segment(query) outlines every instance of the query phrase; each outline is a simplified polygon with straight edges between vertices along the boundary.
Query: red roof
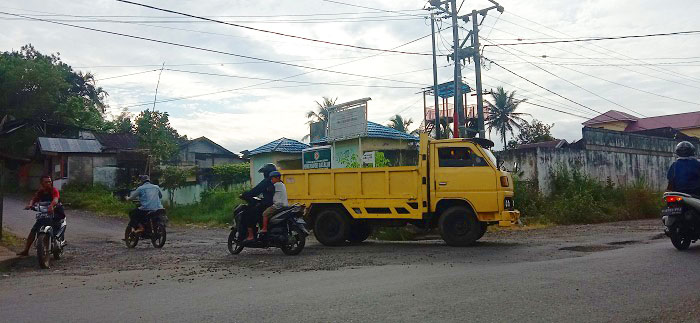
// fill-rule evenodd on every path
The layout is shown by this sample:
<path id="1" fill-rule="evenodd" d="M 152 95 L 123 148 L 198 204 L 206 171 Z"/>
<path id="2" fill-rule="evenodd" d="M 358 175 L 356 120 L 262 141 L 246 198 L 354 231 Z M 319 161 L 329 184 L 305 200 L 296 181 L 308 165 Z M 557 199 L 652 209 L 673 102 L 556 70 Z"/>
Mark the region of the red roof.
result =
<path id="1" fill-rule="evenodd" d="M 619 121 L 624 121 L 628 124 L 624 131 L 629 132 L 663 128 L 685 129 L 694 128 L 700 128 L 700 111 L 677 114 L 659 116 L 644 118 L 637 118 L 623 112 L 612 110 L 605 113 L 583 123 L 584 126 L 591 126 L 603 123 Z"/>
<path id="2" fill-rule="evenodd" d="M 604 123 L 620 121 L 628 121 L 633 122 L 638 120 L 638 118 L 626 113 L 614 110 L 609 111 L 604 113 L 598 116 L 583 123 L 584 126 L 589 126 Z"/>

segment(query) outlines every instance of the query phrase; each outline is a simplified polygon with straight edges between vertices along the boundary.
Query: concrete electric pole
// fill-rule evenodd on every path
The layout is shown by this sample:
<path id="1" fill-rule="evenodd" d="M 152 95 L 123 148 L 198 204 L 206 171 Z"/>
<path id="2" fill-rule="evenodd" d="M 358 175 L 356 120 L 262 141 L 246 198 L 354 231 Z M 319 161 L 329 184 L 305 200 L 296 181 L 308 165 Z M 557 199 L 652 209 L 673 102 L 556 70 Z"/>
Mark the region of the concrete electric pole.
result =
<path id="1" fill-rule="evenodd" d="M 479 48 L 478 29 L 483 19 L 479 22 L 478 15 L 485 17 L 489 10 L 495 9 L 502 13 L 505 9 L 493 0 L 487 0 L 495 5 L 478 11 L 474 9 L 470 15 L 459 16 L 456 4 L 456 0 L 430 0 L 431 6 L 435 9 L 442 12 L 451 17 L 453 33 L 453 53 L 452 57 L 455 65 L 454 74 L 454 108 L 457 109 L 459 137 L 465 137 L 467 133 L 465 111 L 462 100 L 461 78 L 461 62 L 467 58 L 473 58 L 475 65 L 477 100 L 477 107 L 478 133 L 480 138 L 485 138 L 485 132 L 481 77 L 481 72 Z M 471 18 L 473 28 L 460 45 L 458 19 L 468 22 Z M 462 48 L 470 37 L 472 39 L 470 47 Z"/>

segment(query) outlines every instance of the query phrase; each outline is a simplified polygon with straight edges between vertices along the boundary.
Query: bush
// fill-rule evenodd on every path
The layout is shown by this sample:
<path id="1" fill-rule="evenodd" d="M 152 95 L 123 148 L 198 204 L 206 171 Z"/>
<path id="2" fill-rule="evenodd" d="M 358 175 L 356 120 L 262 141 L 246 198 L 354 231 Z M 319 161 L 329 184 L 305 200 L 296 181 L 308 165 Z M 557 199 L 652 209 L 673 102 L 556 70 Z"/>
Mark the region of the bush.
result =
<path id="1" fill-rule="evenodd" d="M 135 207 L 131 202 L 123 201 L 118 198 L 106 187 L 98 185 L 65 184 L 60 192 L 62 203 L 67 204 L 68 208 L 82 209 L 103 214 L 123 216 L 127 216 L 129 211 Z"/>
<path id="2" fill-rule="evenodd" d="M 215 181 L 216 181 L 224 186 L 229 186 L 233 184 L 236 184 L 248 182 L 250 179 L 250 163 L 242 163 L 240 164 L 225 164 L 217 165 L 213 166 L 213 172 L 215 176 Z"/>
<path id="3" fill-rule="evenodd" d="M 576 170 L 569 170 L 561 167 L 550 172 L 552 191 L 548 197 L 542 194 L 535 184 L 515 179 L 515 205 L 521 212 L 524 222 L 539 222 L 563 224 L 592 223 L 648 218 L 658 215 L 662 206 L 661 193 L 650 190 L 642 179 L 631 185 L 617 187 L 609 180 L 604 183 L 598 181 Z"/>
<path id="4" fill-rule="evenodd" d="M 243 202 L 238 197 L 242 192 L 248 188 L 246 185 L 238 185 L 231 190 L 217 189 L 207 190 L 201 193 L 201 198 L 200 202 L 190 205 L 186 205 L 178 206 L 168 209 L 167 213 L 170 220 L 176 223 L 192 223 L 213 224 L 218 225 L 231 223 L 232 219 L 232 211 L 235 206 Z"/>

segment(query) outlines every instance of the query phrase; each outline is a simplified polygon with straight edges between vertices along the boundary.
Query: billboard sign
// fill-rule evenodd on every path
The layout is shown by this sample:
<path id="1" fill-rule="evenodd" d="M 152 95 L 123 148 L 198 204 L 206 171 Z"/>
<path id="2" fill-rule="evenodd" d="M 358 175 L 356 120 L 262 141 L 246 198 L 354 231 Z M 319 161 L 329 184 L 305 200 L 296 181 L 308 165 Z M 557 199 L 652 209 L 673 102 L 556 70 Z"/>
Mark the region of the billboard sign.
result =
<path id="1" fill-rule="evenodd" d="M 371 98 L 365 98 L 358 100 L 339 104 L 329 108 L 329 116 L 328 137 L 329 141 L 335 141 L 356 138 L 367 135 L 367 102 Z"/>
<path id="2" fill-rule="evenodd" d="M 303 169 L 331 169 L 332 147 L 330 146 L 322 146 L 320 147 L 315 147 L 302 150 L 302 159 Z"/>

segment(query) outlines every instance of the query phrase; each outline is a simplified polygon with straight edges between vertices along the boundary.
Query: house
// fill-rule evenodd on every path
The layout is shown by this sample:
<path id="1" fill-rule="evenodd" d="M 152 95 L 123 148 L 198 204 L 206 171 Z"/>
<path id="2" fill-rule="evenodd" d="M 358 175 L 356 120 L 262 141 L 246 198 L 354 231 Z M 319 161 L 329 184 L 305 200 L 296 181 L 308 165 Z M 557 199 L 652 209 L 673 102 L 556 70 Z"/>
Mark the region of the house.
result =
<path id="1" fill-rule="evenodd" d="M 696 137 L 700 137 L 700 111 L 643 118 L 639 118 L 626 113 L 614 110 L 611 110 L 583 123 L 584 127 L 597 128 L 603 128 L 603 129 L 633 133 L 658 129 L 669 128 L 676 130 L 688 136 Z"/>
<path id="2" fill-rule="evenodd" d="M 562 139 L 555 139 L 555 140 L 526 144 L 518 145 L 516 149 L 525 149 L 546 148 L 560 148 L 565 147 L 569 144 L 566 140 Z"/>
<path id="3" fill-rule="evenodd" d="M 348 167 L 347 162 L 355 159 L 361 160 L 364 152 L 382 152 L 385 158 L 389 160 L 392 166 L 416 165 L 418 152 L 417 147 L 418 137 L 391 128 L 374 122 L 368 121 L 366 134 L 356 138 L 331 142 L 324 137 L 311 142 L 312 146 L 332 145 L 333 148 L 331 168 L 341 168 Z"/>
<path id="4" fill-rule="evenodd" d="M 101 184 L 113 188 L 122 185 L 129 185 L 131 178 L 145 171 L 147 166 L 147 152 L 138 148 L 138 141 L 134 135 L 128 134 L 94 134 L 90 132 L 81 132 L 78 139 L 64 138 L 38 137 L 37 142 L 37 156 L 33 163 L 26 165 L 27 169 L 26 174 L 36 174 L 36 165 L 40 164 L 41 173 L 51 175 L 54 179 L 54 184 L 59 188 L 66 183 Z"/>
<path id="5" fill-rule="evenodd" d="M 206 169 L 211 168 L 215 165 L 237 163 L 242 163 L 246 161 L 238 155 L 226 149 L 220 145 L 205 137 L 200 137 L 189 141 L 188 141 L 180 145 L 178 165 L 181 166 L 196 166 L 202 169 Z"/>
<path id="6" fill-rule="evenodd" d="M 245 155 L 250 157 L 250 174 L 251 182 L 254 185 L 262 180 L 264 176 L 256 171 L 265 164 L 269 163 L 273 163 L 281 169 L 302 169 L 302 150 L 311 147 L 299 141 L 283 137 L 249 151 Z"/>

